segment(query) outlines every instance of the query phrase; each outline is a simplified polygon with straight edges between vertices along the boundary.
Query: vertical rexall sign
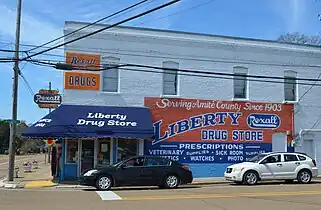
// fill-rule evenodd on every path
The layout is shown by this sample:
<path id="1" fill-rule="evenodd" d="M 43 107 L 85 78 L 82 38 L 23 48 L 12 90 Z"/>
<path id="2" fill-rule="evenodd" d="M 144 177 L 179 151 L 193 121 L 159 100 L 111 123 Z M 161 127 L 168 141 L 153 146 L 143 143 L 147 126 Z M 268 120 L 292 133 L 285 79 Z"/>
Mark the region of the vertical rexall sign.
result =
<path id="1" fill-rule="evenodd" d="M 152 141 L 145 141 L 144 151 L 145 155 L 160 156 L 187 163 L 232 163 L 245 161 L 261 152 L 270 152 L 272 149 L 272 137 L 273 133 L 293 133 L 293 105 L 289 104 L 223 101 L 170 98 L 145 98 L 145 106 L 150 108 L 155 131 L 155 139 Z M 289 135 L 288 142 L 292 139 Z"/>

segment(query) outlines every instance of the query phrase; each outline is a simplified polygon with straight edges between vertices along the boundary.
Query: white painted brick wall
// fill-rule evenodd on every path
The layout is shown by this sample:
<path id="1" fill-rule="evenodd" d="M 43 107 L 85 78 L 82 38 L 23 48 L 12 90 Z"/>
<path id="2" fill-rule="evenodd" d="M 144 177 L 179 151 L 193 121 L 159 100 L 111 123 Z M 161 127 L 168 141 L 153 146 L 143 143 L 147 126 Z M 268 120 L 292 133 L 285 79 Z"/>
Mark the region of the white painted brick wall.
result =
<path id="1" fill-rule="evenodd" d="M 90 53 L 102 53 L 102 56 L 113 56 L 120 57 L 122 63 L 131 63 L 148 65 L 161 66 L 163 61 L 170 60 L 162 57 L 171 57 L 173 61 L 179 62 L 181 69 L 187 69 L 202 70 L 220 72 L 233 73 L 233 66 L 238 65 L 248 67 L 250 75 L 284 76 L 284 70 L 293 70 L 298 72 L 298 77 L 311 78 L 317 78 L 321 72 L 318 68 L 264 65 L 260 64 L 238 64 L 236 60 L 243 60 L 264 63 L 315 65 L 321 65 L 321 54 L 319 49 L 315 47 L 309 47 L 239 39 L 233 39 L 222 37 L 206 36 L 176 33 L 141 30 L 133 30 L 125 28 L 102 33 L 66 46 L 66 51 L 86 51 Z M 120 93 L 104 93 L 97 91 L 63 90 L 63 103 L 72 104 L 126 106 L 143 106 L 144 97 L 149 96 L 160 97 L 162 92 L 162 79 L 161 74 L 127 71 L 120 71 Z M 179 97 L 221 100 L 233 100 L 233 89 L 232 80 L 184 76 L 180 75 L 179 85 Z M 305 128 L 310 128 L 321 114 L 321 88 L 315 86 L 295 107 L 295 132 Z M 264 102 L 283 102 L 284 95 L 283 84 L 250 82 L 249 86 L 250 100 Z M 65 29 L 65 34 L 83 25 L 67 21 Z M 298 91 L 300 96 L 311 86 L 300 86 Z M 235 61 L 235 63 L 221 62 L 213 62 L 222 59 Z M 193 58 L 212 61 L 195 61 Z"/>

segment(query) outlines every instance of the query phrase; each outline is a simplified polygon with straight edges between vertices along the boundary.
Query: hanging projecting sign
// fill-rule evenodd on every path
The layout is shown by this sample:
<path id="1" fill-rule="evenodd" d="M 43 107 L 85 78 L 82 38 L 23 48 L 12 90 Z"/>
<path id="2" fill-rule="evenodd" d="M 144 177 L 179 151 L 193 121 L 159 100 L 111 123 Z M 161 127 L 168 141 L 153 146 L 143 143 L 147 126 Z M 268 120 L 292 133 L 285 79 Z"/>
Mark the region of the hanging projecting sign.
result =
<path id="1" fill-rule="evenodd" d="M 62 98 L 58 90 L 40 90 L 39 93 L 35 94 L 34 97 L 34 102 L 39 105 L 37 106 L 40 108 L 56 108 L 61 104 L 62 100 Z"/>

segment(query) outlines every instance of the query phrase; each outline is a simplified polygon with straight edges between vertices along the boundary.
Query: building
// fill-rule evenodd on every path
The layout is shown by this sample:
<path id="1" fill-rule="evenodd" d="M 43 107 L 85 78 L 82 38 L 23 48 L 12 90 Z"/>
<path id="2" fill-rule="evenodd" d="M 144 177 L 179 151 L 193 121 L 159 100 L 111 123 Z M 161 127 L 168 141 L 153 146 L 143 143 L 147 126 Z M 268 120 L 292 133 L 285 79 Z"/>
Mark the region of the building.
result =
<path id="1" fill-rule="evenodd" d="M 127 27 L 117 27 L 70 44 L 65 47 L 66 62 L 81 70 L 64 71 L 63 104 L 69 106 L 92 106 L 132 108 L 137 107 L 144 107 L 150 111 L 155 133 L 154 137 L 138 138 L 108 138 L 107 133 L 104 139 L 88 140 L 64 140 L 65 167 L 64 174 L 67 178 L 73 165 L 73 171 L 69 178 L 79 175 L 83 170 L 81 166 L 85 162 L 89 163 L 86 168 L 95 165 L 112 163 L 132 155 L 159 155 L 190 164 L 195 177 L 221 177 L 227 165 L 247 160 L 259 152 L 278 151 L 304 151 L 317 160 L 317 164 L 321 167 L 321 146 L 318 127 L 321 115 L 321 99 L 319 82 L 300 80 L 300 78 L 319 78 L 321 74 L 320 65 L 321 53 L 319 47 L 280 43 L 269 41 L 161 30 Z M 65 22 L 64 34 L 69 33 L 87 24 L 78 22 Z M 76 37 L 104 27 L 104 25 L 96 25 L 75 34 Z M 125 66 L 116 69 L 114 65 L 136 64 L 145 66 Z M 284 79 L 258 78 L 254 76 L 280 77 Z M 148 67 L 160 67 L 168 70 L 157 69 Z M 178 69 L 187 71 L 174 71 L 169 69 Z M 105 67 L 109 70 L 99 71 Z M 150 119 L 147 113 L 146 122 Z"/>

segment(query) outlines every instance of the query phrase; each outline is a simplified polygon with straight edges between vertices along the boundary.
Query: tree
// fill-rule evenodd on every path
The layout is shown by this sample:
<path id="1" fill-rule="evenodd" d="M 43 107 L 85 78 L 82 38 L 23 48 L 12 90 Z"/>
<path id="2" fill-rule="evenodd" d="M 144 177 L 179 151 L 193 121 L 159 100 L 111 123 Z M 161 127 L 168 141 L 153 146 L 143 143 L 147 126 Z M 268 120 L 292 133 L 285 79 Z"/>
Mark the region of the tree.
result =
<path id="1" fill-rule="evenodd" d="M 28 153 L 29 152 L 39 152 L 41 147 L 44 142 L 40 140 L 27 140 L 23 137 L 22 136 L 23 131 L 28 128 L 28 125 L 24 122 L 22 122 L 18 124 L 17 123 L 17 127 L 15 141 L 15 146 L 16 154 L 20 154 L 22 152 Z M 10 127 L 9 123 L 3 120 L 0 120 L 0 154 L 6 152 L 4 151 L 8 150 L 9 145 L 10 131 Z"/>
<path id="2" fill-rule="evenodd" d="M 319 35 L 310 36 L 302 34 L 298 32 L 293 32 L 295 33 L 289 33 L 282 35 L 281 34 L 277 40 L 278 41 L 284 43 L 294 43 L 299 44 L 314 45 L 321 46 L 321 36 Z"/>

